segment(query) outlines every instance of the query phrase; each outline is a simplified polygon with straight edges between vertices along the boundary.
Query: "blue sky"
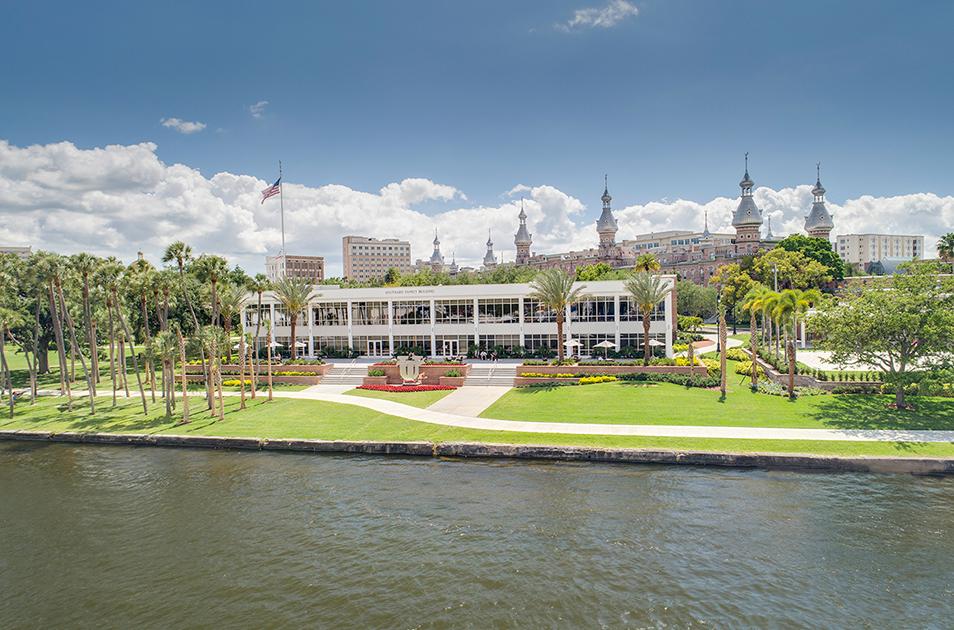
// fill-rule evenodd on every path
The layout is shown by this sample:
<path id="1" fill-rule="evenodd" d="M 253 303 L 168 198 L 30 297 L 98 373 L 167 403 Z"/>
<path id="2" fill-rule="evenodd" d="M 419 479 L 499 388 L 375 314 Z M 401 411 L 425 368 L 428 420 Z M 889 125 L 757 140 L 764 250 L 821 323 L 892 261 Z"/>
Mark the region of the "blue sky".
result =
<path id="1" fill-rule="evenodd" d="M 954 3 L 691 1 L 419 2 L 387 3 L 356 0 L 345 3 L 207 3 L 37 2 L 0 5 L 0 140 L 17 149 L 45 147 L 42 171 L 62 168 L 57 187 L 91 175 L 81 165 L 105 158 L 97 149 L 155 144 L 134 159 L 188 167 L 202 176 L 186 186 L 206 186 L 219 173 L 273 182 L 281 158 L 288 183 L 302 186 L 298 202 L 287 188 L 285 210 L 302 213 L 295 245 L 340 260 L 340 236 L 346 233 L 411 238 L 415 256 L 427 257 L 434 227 L 457 225 L 470 232 L 441 238 L 476 265 L 490 226 L 500 249 L 511 248 L 515 221 L 505 219 L 519 195 L 552 188 L 567 198 L 558 210 L 539 200 L 540 248 L 587 246 L 605 174 L 617 209 L 630 208 L 652 228 L 666 224 L 668 204 L 684 199 L 703 207 L 720 198 L 737 198 L 744 151 L 757 185 L 779 193 L 814 183 L 815 163 L 822 162 L 822 179 L 836 208 L 869 197 L 894 201 L 885 229 L 857 221 L 846 229 L 938 234 L 952 230 L 954 87 Z M 177 228 L 251 268 L 262 256 L 253 246 L 225 247 L 226 235 L 196 230 L 174 203 L 138 205 L 130 194 L 129 163 L 108 158 L 94 171 L 114 184 L 129 213 L 148 211 L 172 224 L 156 231 L 166 238 Z M 72 210 L 54 197 L 30 205 L 22 192 L 0 200 L 0 213 L 22 217 L 0 225 L 0 239 L 75 250 L 85 241 L 47 238 L 43 229 L 17 231 L 25 219 L 41 227 L 60 212 L 98 212 L 92 197 Z M 369 215 L 367 228 L 334 220 L 335 210 L 318 199 L 339 187 L 378 198 L 353 207 Z M 411 215 L 381 215 L 380 190 L 408 179 L 428 180 L 438 191 L 402 198 Z M 231 199 L 253 224 L 259 239 L 274 250 L 274 219 Z M 9 189 L 36 183 L 37 173 L 0 162 L 0 174 Z M 121 217 L 110 223 L 118 250 L 136 246 Z M 166 171 L 155 172 L 146 189 L 164 185 L 163 199 L 171 197 Z M 796 229 L 801 208 L 791 207 L 777 220 Z M 333 223 L 318 235 L 308 232 L 305 217 Z M 54 160 L 50 147 L 67 142 L 77 150 Z M 411 231 L 394 223 L 410 217 L 420 219 Z M 148 255 L 160 245 L 141 238 Z M 925 221 L 905 220 L 905 211 Z"/>

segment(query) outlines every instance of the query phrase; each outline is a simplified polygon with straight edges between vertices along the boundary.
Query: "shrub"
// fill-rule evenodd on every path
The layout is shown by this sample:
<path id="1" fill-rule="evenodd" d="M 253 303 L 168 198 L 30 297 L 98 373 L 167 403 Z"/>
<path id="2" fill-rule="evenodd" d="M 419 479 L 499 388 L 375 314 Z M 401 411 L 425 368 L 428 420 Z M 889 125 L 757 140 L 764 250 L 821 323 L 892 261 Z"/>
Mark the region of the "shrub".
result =
<path id="1" fill-rule="evenodd" d="M 404 386 L 400 385 L 362 385 L 355 388 L 374 391 L 399 392 L 415 392 L 424 391 L 451 390 L 458 389 L 452 386 L 430 385 Z"/>
<path id="2" fill-rule="evenodd" d="M 445 373 L 446 378 L 447 377 L 459 377 L 461 376 L 461 372 L 459 370 L 455 369 L 454 370 L 450 370 Z"/>
<path id="3" fill-rule="evenodd" d="M 369 368 L 368 373 L 368 377 L 381 377 L 387 375 L 383 369 L 379 369 Z"/>
<path id="4" fill-rule="evenodd" d="M 706 366 L 709 377 L 719 377 L 721 372 L 721 368 L 720 361 L 713 359 L 708 359 L 704 358 L 700 360 Z"/>
<path id="5" fill-rule="evenodd" d="M 716 377 L 701 377 L 697 376 L 693 379 L 690 379 L 690 375 L 682 374 L 656 373 L 637 373 L 633 374 L 620 374 L 616 375 L 618 381 L 647 382 L 664 382 L 684 386 L 691 386 L 703 388 L 714 388 L 720 386 L 720 379 Z"/>
<path id="6" fill-rule="evenodd" d="M 736 364 L 735 371 L 736 374 L 745 375 L 751 375 L 752 371 L 752 361 L 741 361 Z M 765 377 L 765 372 L 760 366 L 758 369 L 758 375 L 761 377 Z"/>
<path id="7" fill-rule="evenodd" d="M 549 361 L 543 360 L 525 359 L 521 365 L 528 366 L 540 366 L 549 365 Z"/>
<path id="8" fill-rule="evenodd" d="M 728 348 L 726 351 L 726 355 L 727 359 L 735 361 L 750 361 L 750 356 L 738 347 Z"/>
<path id="9" fill-rule="evenodd" d="M 608 382 L 614 382 L 618 380 L 615 376 L 605 375 L 598 375 L 596 376 L 587 376 L 580 378 L 579 383 L 580 385 L 597 383 Z"/>
<path id="10" fill-rule="evenodd" d="M 238 379 L 231 379 L 223 381 L 222 386 L 229 387 L 238 386 L 242 384 L 242 381 Z M 250 386 L 252 381 L 249 378 L 244 380 L 245 385 Z"/>
<path id="11" fill-rule="evenodd" d="M 687 344 L 673 344 L 672 348 L 674 353 L 675 352 L 679 352 L 679 353 L 688 351 L 689 345 Z"/>
<path id="12" fill-rule="evenodd" d="M 881 394 L 889 394 L 894 395 L 897 391 L 897 385 L 892 383 L 885 382 L 881 384 L 880 391 Z"/>
<path id="13" fill-rule="evenodd" d="M 834 394 L 880 394 L 880 387 L 873 385 L 856 385 L 854 386 L 838 386 L 834 388 L 831 393 Z"/>
<path id="14" fill-rule="evenodd" d="M 915 396 L 920 394 L 920 385 L 918 382 L 913 382 L 903 387 L 905 396 Z"/>

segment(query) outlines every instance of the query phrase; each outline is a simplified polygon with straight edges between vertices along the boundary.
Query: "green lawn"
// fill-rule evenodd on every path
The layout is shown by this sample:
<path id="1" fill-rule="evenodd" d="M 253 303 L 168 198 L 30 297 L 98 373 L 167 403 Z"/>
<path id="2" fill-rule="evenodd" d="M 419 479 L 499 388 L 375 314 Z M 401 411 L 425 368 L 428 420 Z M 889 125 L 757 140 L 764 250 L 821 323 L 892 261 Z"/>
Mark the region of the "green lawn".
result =
<path id="1" fill-rule="evenodd" d="M 876 395 L 831 395 L 804 397 L 791 401 L 785 397 L 752 393 L 746 385 L 735 385 L 741 377 L 734 374 L 724 401 L 719 391 L 683 387 L 665 383 L 654 384 L 620 382 L 568 387 L 512 389 L 480 415 L 486 418 L 521 421 L 648 425 L 678 425 L 853 429 L 954 430 L 954 398 L 910 397 L 917 410 L 898 411 L 885 408 L 895 397 Z"/>
<path id="2" fill-rule="evenodd" d="M 954 457 L 954 444 L 706 439 L 645 437 L 589 436 L 472 430 L 416 422 L 358 407 L 306 400 L 278 399 L 270 403 L 260 399 L 248 402 L 248 410 L 238 411 L 239 400 L 226 398 L 226 422 L 218 422 L 206 412 L 201 397 L 190 397 L 193 415 L 191 424 L 176 426 L 182 411 L 166 418 L 163 405 L 151 406 L 150 416 L 144 416 L 138 399 L 121 400 L 116 408 L 109 408 L 110 398 L 97 398 L 97 415 L 89 415 L 88 399 L 77 403 L 73 414 L 68 414 L 63 398 L 43 397 L 32 408 L 25 402 L 17 405 L 15 420 L 0 414 L 0 429 L 128 433 L 163 433 L 233 437 L 291 438 L 337 440 L 414 441 L 442 442 L 447 441 L 524 444 L 535 444 L 747 452 L 769 452 L 851 456 L 871 456 Z"/>
<path id="3" fill-rule="evenodd" d="M 443 398 L 455 390 L 438 390 L 414 392 L 390 392 L 370 390 L 353 389 L 345 392 L 345 395 L 368 398 L 382 399 L 400 403 L 419 408 L 425 408 Z"/>

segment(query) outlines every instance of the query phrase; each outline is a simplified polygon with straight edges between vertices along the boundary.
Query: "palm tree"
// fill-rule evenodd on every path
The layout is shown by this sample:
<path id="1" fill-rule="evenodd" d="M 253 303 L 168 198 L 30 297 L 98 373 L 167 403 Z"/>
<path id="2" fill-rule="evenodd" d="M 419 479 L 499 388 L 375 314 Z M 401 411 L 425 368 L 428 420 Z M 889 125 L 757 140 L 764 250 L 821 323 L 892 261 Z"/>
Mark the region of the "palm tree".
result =
<path id="1" fill-rule="evenodd" d="M 95 384 L 98 380 L 99 373 L 98 360 L 98 344 L 92 327 L 90 297 L 89 276 L 94 273 L 101 263 L 100 259 L 86 252 L 82 252 L 72 256 L 70 260 L 74 270 L 82 277 L 83 284 L 82 291 L 84 327 L 91 356 L 90 365 L 94 376 L 93 383 L 94 389 L 90 391 L 92 396 L 96 397 Z"/>
<path id="2" fill-rule="evenodd" d="M 801 315 L 805 313 L 812 304 L 820 300 L 820 293 L 815 289 L 804 291 L 796 289 L 786 289 L 779 293 L 778 302 L 775 308 L 775 316 L 779 321 L 784 323 L 786 342 L 786 351 L 789 368 L 789 379 L 788 392 L 790 397 L 794 396 L 794 376 L 796 361 L 796 345 L 794 340 L 796 328 Z"/>
<path id="3" fill-rule="evenodd" d="M 120 324 L 125 338 L 128 342 L 130 352 L 132 356 L 134 368 L 140 393 L 145 415 L 148 415 L 148 407 L 141 375 L 139 370 L 137 354 L 135 350 L 134 341 L 121 311 L 118 293 L 121 283 L 121 277 L 124 270 L 120 263 L 109 262 L 104 265 L 109 283 L 107 287 L 111 294 L 112 298 L 112 306 L 115 312 L 116 319 Z M 125 357 L 124 350 L 121 356 Z"/>
<path id="4" fill-rule="evenodd" d="M 154 276 L 153 288 L 157 311 L 160 315 L 160 326 L 161 330 L 169 330 L 169 308 L 171 291 L 175 283 L 173 272 L 168 269 L 158 270 Z M 159 294 L 162 296 L 162 305 L 160 309 L 158 301 Z"/>
<path id="5" fill-rule="evenodd" d="M 177 265 L 180 279 L 180 287 L 193 320 L 193 324 L 197 329 L 198 325 L 198 321 L 187 291 L 184 272 L 184 264 L 192 259 L 192 247 L 181 241 L 175 241 L 167 247 L 161 261 L 165 263 L 175 261 Z"/>
<path id="6" fill-rule="evenodd" d="M 770 349 L 773 344 L 772 326 L 774 325 L 776 329 L 774 336 L 775 357 L 777 362 L 779 355 L 779 337 L 778 322 L 775 313 L 779 303 L 779 293 L 774 291 L 767 291 L 762 299 L 763 321 L 765 321 L 769 336 L 768 341 Z"/>
<path id="7" fill-rule="evenodd" d="M 719 305 L 719 326 L 718 330 L 720 351 L 720 391 L 723 397 L 726 395 L 727 372 L 727 329 L 725 316 L 726 312 L 726 308 L 720 296 Z"/>
<path id="8" fill-rule="evenodd" d="M 639 255 L 635 260 L 634 269 L 635 272 L 649 272 L 654 273 L 660 271 L 660 263 L 655 255 L 647 252 Z"/>
<path id="9" fill-rule="evenodd" d="M 309 304 L 313 300 L 321 295 L 314 292 L 314 287 L 310 279 L 293 276 L 284 276 L 274 283 L 274 290 L 275 296 L 285 309 L 288 314 L 291 330 L 291 346 L 290 355 L 293 361 L 296 357 L 297 346 L 296 329 L 298 316 Z"/>
<path id="10" fill-rule="evenodd" d="M 268 400 L 269 402 L 273 401 L 272 363 L 272 355 L 271 351 L 272 345 L 272 326 L 270 320 L 265 320 L 266 334 L 267 362 L 268 388 Z"/>
<path id="11" fill-rule="evenodd" d="M 179 352 L 182 374 L 181 374 L 183 398 L 183 419 L 180 424 L 186 424 L 190 422 L 186 372 L 186 362 L 185 341 L 181 333 L 181 328 L 176 325 L 176 334 L 179 348 Z"/>
<path id="12" fill-rule="evenodd" d="M 649 333 L 652 311 L 655 306 L 664 300 L 673 289 L 672 285 L 667 286 L 667 282 L 663 280 L 661 276 L 647 272 L 638 272 L 630 276 L 624 283 L 625 288 L 633 295 L 634 301 L 641 312 L 644 334 L 644 365 L 648 365 L 650 356 Z"/>
<path id="13" fill-rule="evenodd" d="M 160 331 L 150 342 L 151 349 L 160 359 L 162 367 L 162 395 L 165 399 L 167 416 L 172 415 L 172 405 L 174 401 L 175 391 L 174 379 L 175 371 L 175 361 L 179 353 L 178 340 L 175 334 L 167 331 Z"/>
<path id="14" fill-rule="evenodd" d="M 39 279 L 43 282 L 44 288 L 47 296 L 50 314 L 53 324 L 58 356 L 61 395 L 68 396 L 68 410 L 72 413 L 72 396 L 69 381 L 67 377 L 67 366 L 65 352 L 65 347 L 61 316 L 56 306 L 56 294 L 54 286 L 54 278 L 59 276 L 62 263 L 61 257 L 57 254 L 50 252 L 38 252 L 38 259 L 35 269 Z"/>
<path id="15" fill-rule="evenodd" d="M 218 282 L 225 277 L 228 271 L 227 261 L 223 258 L 219 256 L 207 254 L 203 254 L 195 262 L 193 266 L 193 271 L 201 282 L 208 282 L 211 286 L 212 307 L 211 322 L 213 326 L 217 325 L 218 312 L 218 297 L 217 290 Z"/>
<path id="16" fill-rule="evenodd" d="M 585 286 L 574 287 L 574 281 L 563 269 L 548 269 L 537 274 L 530 283 L 531 294 L 528 296 L 555 311 L 557 330 L 558 360 L 562 362 L 564 358 L 563 326 L 566 309 L 572 304 L 583 299 L 587 296 L 583 293 Z"/>
<path id="17" fill-rule="evenodd" d="M 219 291 L 219 304 L 224 328 L 228 342 L 226 346 L 226 352 L 230 365 L 232 358 L 232 353 L 231 334 L 232 322 L 235 317 L 241 310 L 245 302 L 245 297 L 240 288 L 230 282 L 226 282 L 221 287 Z"/>
<path id="18" fill-rule="evenodd" d="M 126 273 L 129 279 L 129 286 L 135 299 L 139 302 L 143 324 L 145 343 L 148 348 L 151 338 L 148 321 L 149 317 L 147 305 L 148 297 L 152 294 L 155 275 L 155 271 L 152 265 L 147 261 L 139 259 L 128 267 Z M 155 404 L 155 379 L 153 359 L 150 352 L 147 356 L 147 363 L 146 368 L 148 373 L 147 377 L 150 383 L 152 400 Z"/>
<path id="19" fill-rule="evenodd" d="M 7 391 L 10 411 L 10 418 L 14 418 L 14 406 L 15 402 L 11 377 L 5 354 L 5 338 L 11 327 L 15 327 L 25 324 L 23 316 L 11 309 L 5 308 L 0 308 L 0 386 Z"/>
<path id="20" fill-rule="evenodd" d="M 954 257 L 954 232 L 950 232 L 940 238 L 936 246 L 937 248 L 939 257 L 945 262 L 950 263 Z"/>
<path id="21" fill-rule="evenodd" d="M 272 289 L 272 284 L 264 274 L 259 273 L 246 285 L 249 291 L 257 294 L 256 329 L 253 339 L 254 360 L 251 367 L 252 375 L 252 398 L 255 399 L 256 383 L 256 378 L 258 373 L 259 357 L 259 343 L 262 318 L 262 300 L 263 292 Z"/>
<path id="22" fill-rule="evenodd" d="M 757 351 L 756 314 L 763 311 L 763 301 L 771 291 L 764 285 L 758 284 L 750 290 L 742 300 L 742 308 L 749 311 L 750 315 L 750 343 L 752 362 L 752 387 L 756 388 L 758 381 Z M 763 328 L 765 326 L 763 318 Z"/>

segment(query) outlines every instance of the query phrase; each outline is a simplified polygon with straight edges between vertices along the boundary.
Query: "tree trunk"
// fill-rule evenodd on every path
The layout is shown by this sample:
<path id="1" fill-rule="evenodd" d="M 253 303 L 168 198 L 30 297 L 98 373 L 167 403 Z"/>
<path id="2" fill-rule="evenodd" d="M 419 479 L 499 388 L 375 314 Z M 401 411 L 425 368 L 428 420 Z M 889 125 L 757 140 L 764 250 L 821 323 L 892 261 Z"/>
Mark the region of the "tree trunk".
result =
<path id="1" fill-rule="evenodd" d="M 147 300 L 146 295 L 141 295 L 140 299 L 143 321 L 145 339 L 145 343 L 148 353 L 148 348 L 150 344 L 150 334 L 148 321 Z M 148 379 L 151 390 L 152 402 L 156 403 L 155 390 L 155 382 L 154 365 L 153 360 L 149 354 L 147 354 L 146 364 L 146 368 L 148 372 Z"/>
<path id="2" fill-rule="evenodd" d="M 117 379 L 116 370 L 115 341 L 115 325 L 113 319 L 112 303 L 111 299 L 107 299 L 107 307 L 109 322 L 109 354 L 113 396 L 113 408 L 117 403 Z"/>
<path id="3" fill-rule="evenodd" d="M 57 279 L 56 284 L 60 302 L 61 310 L 70 332 L 71 344 L 74 349 L 77 347 L 74 324 L 66 306 L 61 283 Z M 94 391 L 91 372 L 87 368 L 85 360 L 79 352 L 82 369 L 86 378 L 90 398 L 91 414 L 95 414 L 95 404 Z"/>
<path id="4" fill-rule="evenodd" d="M 4 331 L 0 331 L 0 379 L 7 391 L 9 404 L 9 410 L 10 418 L 14 419 L 14 408 L 15 402 L 10 373 L 5 355 Z"/>
<path id="5" fill-rule="evenodd" d="M 694 352 L 694 348 L 693 341 L 689 340 L 688 354 L 688 358 L 690 367 L 690 385 L 694 385 L 694 371 L 695 363 Z"/>
<path id="6" fill-rule="evenodd" d="M 720 356 L 720 370 L 721 374 L 720 381 L 720 390 L 723 396 L 726 394 L 727 372 L 727 358 L 726 354 L 727 334 L 727 327 L 724 313 L 719 320 L 719 341 L 721 349 Z"/>
<path id="7" fill-rule="evenodd" d="M 266 336 L 267 352 L 267 361 L 268 383 L 268 400 L 269 402 L 273 401 L 272 365 L 271 346 L 272 340 L 271 331 L 268 331 Z"/>
<path id="8" fill-rule="evenodd" d="M 186 364 L 185 343 L 180 330 L 176 330 L 179 344 L 179 348 L 182 376 L 183 408 L 183 419 L 182 424 L 189 423 L 189 408 L 187 388 L 186 369 Z"/>
<path id="9" fill-rule="evenodd" d="M 649 341 L 650 315 L 647 313 L 642 314 L 642 322 L 644 334 L 644 358 L 643 362 L 645 366 L 649 365 L 650 358 L 649 351 L 650 346 Z"/>
<path id="10" fill-rule="evenodd" d="M 48 284 L 48 297 L 51 317 L 54 325 L 54 331 L 58 348 L 59 372 L 61 387 L 61 395 L 68 396 L 68 411 L 73 411 L 71 390 L 67 378 L 67 367 L 62 328 L 61 322 L 56 307 L 54 295 L 53 281 L 51 279 Z"/>
<path id="11" fill-rule="evenodd" d="M 790 398 L 794 398 L 794 380 L 796 361 L 794 340 L 788 340 L 786 344 L 786 353 L 788 356 L 788 393 Z"/>
<path id="12" fill-rule="evenodd" d="M 246 409 L 245 390 L 244 376 L 246 364 L 246 348 L 244 335 L 242 335 L 239 342 L 239 355 L 240 379 L 241 402 L 240 409 Z"/>
<path id="13" fill-rule="evenodd" d="M 564 359 L 564 349 L 563 326 L 563 313 L 558 309 L 556 315 L 556 319 L 558 342 L 558 359 L 561 363 Z"/>
<path id="14" fill-rule="evenodd" d="M 757 341 L 757 333 L 754 315 L 751 320 L 750 331 L 750 343 L 752 366 L 751 386 L 754 390 L 758 384 Z"/>
<path id="15" fill-rule="evenodd" d="M 144 410 L 144 414 L 148 416 L 148 408 L 141 377 L 138 366 L 138 360 L 136 355 L 132 337 L 121 313 L 118 307 L 118 299 L 115 287 L 112 290 L 116 309 L 116 313 L 124 332 L 128 340 L 130 351 L 132 354 L 133 362 Z"/>
<path id="16" fill-rule="evenodd" d="M 291 361 L 296 359 L 297 348 L 296 341 L 297 343 L 296 335 L 297 317 L 297 313 L 290 315 L 291 335 L 291 340 L 290 344 L 291 348 L 290 353 Z"/>

